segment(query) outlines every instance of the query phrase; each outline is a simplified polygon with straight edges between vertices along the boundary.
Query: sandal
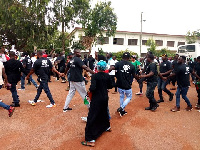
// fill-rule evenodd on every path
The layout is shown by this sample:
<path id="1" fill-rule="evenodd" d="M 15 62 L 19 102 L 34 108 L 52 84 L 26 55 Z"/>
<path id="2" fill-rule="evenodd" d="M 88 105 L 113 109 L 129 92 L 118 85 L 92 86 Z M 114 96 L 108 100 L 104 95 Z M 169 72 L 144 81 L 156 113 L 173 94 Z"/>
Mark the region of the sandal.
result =
<path id="1" fill-rule="evenodd" d="M 95 142 L 82 141 L 81 144 L 85 146 L 95 147 L 93 146 L 95 146 Z"/>

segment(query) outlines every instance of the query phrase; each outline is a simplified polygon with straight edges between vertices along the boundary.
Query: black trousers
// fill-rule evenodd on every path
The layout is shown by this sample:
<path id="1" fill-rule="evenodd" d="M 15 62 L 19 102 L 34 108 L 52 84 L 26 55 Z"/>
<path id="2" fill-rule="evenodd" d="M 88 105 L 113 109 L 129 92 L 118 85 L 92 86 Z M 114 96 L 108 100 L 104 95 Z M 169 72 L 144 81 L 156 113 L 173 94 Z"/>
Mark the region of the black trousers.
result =
<path id="1" fill-rule="evenodd" d="M 112 86 L 115 87 L 115 92 L 117 92 L 117 86 L 115 80 L 115 75 L 110 75 L 112 82 Z"/>

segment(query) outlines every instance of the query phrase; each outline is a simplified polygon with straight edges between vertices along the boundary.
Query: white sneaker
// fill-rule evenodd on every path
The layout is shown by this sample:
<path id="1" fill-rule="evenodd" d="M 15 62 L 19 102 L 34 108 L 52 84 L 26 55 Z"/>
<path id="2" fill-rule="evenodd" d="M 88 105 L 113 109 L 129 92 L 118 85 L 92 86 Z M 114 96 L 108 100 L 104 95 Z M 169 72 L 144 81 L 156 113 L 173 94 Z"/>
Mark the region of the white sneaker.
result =
<path id="1" fill-rule="evenodd" d="M 47 105 L 46 107 L 49 108 L 56 107 L 56 106 L 55 102 L 54 104 Z"/>
<path id="2" fill-rule="evenodd" d="M 32 100 L 27 101 L 33 106 L 35 106 L 37 104 Z"/>
<path id="3" fill-rule="evenodd" d="M 24 91 L 25 89 L 20 88 L 17 90 L 21 90 Z"/>
<path id="4" fill-rule="evenodd" d="M 144 93 L 138 92 L 137 91 L 136 95 L 142 95 Z"/>
<path id="5" fill-rule="evenodd" d="M 87 122 L 87 117 L 81 117 L 82 120 L 86 122 Z"/>

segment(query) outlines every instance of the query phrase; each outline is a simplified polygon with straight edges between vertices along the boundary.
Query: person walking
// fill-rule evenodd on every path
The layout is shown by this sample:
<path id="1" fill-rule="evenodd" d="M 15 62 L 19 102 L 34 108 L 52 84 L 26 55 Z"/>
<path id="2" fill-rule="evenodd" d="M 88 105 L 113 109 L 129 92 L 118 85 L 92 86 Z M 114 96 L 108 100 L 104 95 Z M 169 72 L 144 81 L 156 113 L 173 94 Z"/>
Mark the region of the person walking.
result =
<path id="1" fill-rule="evenodd" d="M 56 107 L 55 101 L 54 101 L 51 93 L 48 86 L 49 76 L 50 70 L 54 71 L 55 72 L 61 76 L 62 74 L 55 69 L 52 65 L 51 61 L 48 59 L 43 57 L 43 55 L 42 51 L 38 51 L 37 53 L 37 57 L 40 58 L 36 60 L 33 66 L 33 67 L 30 72 L 27 76 L 26 79 L 28 80 L 33 73 L 35 72 L 38 77 L 38 82 L 39 80 L 40 84 L 37 90 L 37 94 L 34 99 L 34 100 L 31 101 L 30 99 L 29 103 L 33 106 L 35 106 L 38 100 L 43 89 L 47 95 L 50 101 L 50 105 L 45 106 L 48 108 L 55 107 Z"/>
<path id="2" fill-rule="evenodd" d="M 111 89 L 112 87 L 112 82 L 110 76 L 106 73 L 103 72 L 105 71 L 107 65 L 105 61 L 99 61 L 97 65 L 97 67 L 98 73 L 92 75 L 91 84 L 89 90 L 92 94 L 92 96 L 89 111 L 88 115 L 87 120 L 85 131 L 85 141 L 81 142 L 82 145 L 89 146 L 93 146 L 95 145 L 95 141 L 103 132 L 111 130 L 110 129 L 109 115 L 107 111 L 108 105 L 108 90 L 106 89 Z"/>
<path id="3" fill-rule="evenodd" d="M 6 75 L 4 66 L 2 62 L 0 60 L 0 89 L 1 89 L 3 84 L 4 84 L 2 77 L 3 76 L 5 80 L 5 84 L 6 86 L 10 83 L 7 82 L 7 75 Z M 4 103 L 0 101 L 0 107 L 2 107 L 7 110 L 8 110 L 8 116 L 11 117 L 12 116 L 15 109 L 15 108 L 9 105 L 7 105 Z"/>
<path id="4" fill-rule="evenodd" d="M 157 66 L 155 62 L 154 61 L 154 55 L 152 54 L 148 54 L 147 57 L 147 61 L 149 65 L 147 66 L 146 70 L 146 74 L 138 76 L 140 77 L 138 78 L 146 78 L 147 82 L 147 85 L 146 96 L 149 100 L 150 106 L 145 108 L 145 110 L 148 110 L 155 111 L 159 105 L 157 103 L 154 97 L 154 92 L 155 88 L 157 85 L 157 77 L 158 73 L 157 70 Z"/>
<path id="5" fill-rule="evenodd" d="M 198 96 L 198 101 L 195 107 L 198 109 L 200 109 L 200 80 L 197 80 L 196 85 L 196 90 L 198 95 L 197 98 Z M 199 77 L 200 77 L 200 56 L 197 57 L 197 62 L 194 67 L 194 70 Z"/>
<path id="6" fill-rule="evenodd" d="M 14 53 L 13 51 L 9 53 L 10 60 L 7 61 L 5 65 L 5 70 L 7 77 L 8 81 L 11 85 L 11 89 L 10 90 L 12 94 L 13 102 L 12 106 L 15 107 L 20 107 L 19 101 L 20 103 L 19 96 L 17 94 L 16 86 L 19 81 L 20 81 L 21 77 L 21 72 L 24 72 L 22 73 L 27 74 L 25 69 L 22 65 L 22 63 L 18 60 L 15 59 L 15 51 Z"/>
<path id="7" fill-rule="evenodd" d="M 176 93 L 176 106 L 170 110 L 173 112 L 181 111 L 180 110 L 180 95 L 182 95 L 182 97 L 185 101 L 187 103 L 187 107 L 184 109 L 187 111 L 191 111 L 193 108 L 190 102 L 190 101 L 187 96 L 187 93 L 189 89 L 190 84 L 190 80 L 189 77 L 191 72 L 195 77 L 197 77 L 199 80 L 200 78 L 189 66 L 185 64 L 186 60 L 186 57 L 184 56 L 180 56 L 178 59 L 178 65 L 174 73 L 167 77 L 163 77 L 164 80 L 169 79 L 171 77 L 176 76 L 177 84 L 178 85 Z"/>
<path id="8" fill-rule="evenodd" d="M 30 58 L 31 57 L 29 57 L 27 52 L 24 52 L 23 55 L 24 59 L 22 60 L 22 64 L 25 69 L 27 75 L 29 73 L 32 67 L 32 62 Z M 25 79 L 26 75 L 23 73 L 21 77 L 21 88 L 17 89 L 20 90 L 25 90 Z M 33 84 L 36 88 L 36 90 L 38 86 L 34 79 L 32 78 L 32 74 L 29 79 Z"/>
<path id="9" fill-rule="evenodd" d="M 69 107 L 69 103 L 70 103 L 74 95 L 76 90 L 78 91 L 83 101 L 84 101 L 84 99 L 87 94 L 85 86 L 85 82 L 82 75 L 83 69 L 84 69 L 92 74 L 94 74 L 94 71 L 93 71 L 88 67 L 84 64 L 80 57 L 81 57 L 80 49 L 74 49 L 74 56 L 67 65 L 64 75 L 65 73 L 65 76 L 70 68 L 70 87 L 69 92 L 66 98 L 65 104 L 63 108 L 63 112 L 65 112 L 69 110 L 71 110 L 73 109 Z M 89 108 L 89 105 L 88 106 Z"/>
<path id="10" fill-rule="evenodd" d="M 132 97 L 132 87 L 131 89 L 132 84 L 131 79 L 132 81 L 132 76 L 136 77 L 135 74 L 135 67 L 129 61 L 130 57 L 130 53 L 129 52 L 125 52 L 122 57 L 122 61 L 117 62 L 115 65 L 116 66 L 112 66 L 109 68 L 109 72 L 113 70 L 114 70 L 118 71 L 116 73 L 117 82 L 116 82 L 118 89 L 118 91 L 120 95 L 120 106 L 117 110 L 117 111 L 121 117 L 128 113 L 125 111 L 125 107 L 127 106 L 130 101 Z M 124 99 L 126 95 L 126 99 L 124 101 Z"/>
<path id="11" fill-rule="evenodd" d="M 157 101 L 157 103 L 164 102 L 163 95 L 162 96 L 162 91 L 163 91 L 169 95 L 169 101 L 172 101 L 173 99 L 174 94 L 169 91 L 166 87 L 169 82 L 169 80 L 163 81 L 165 80 L 162 80 L 161 76 L 165 77 L 169 76 L 172 71 L 171 63 L 168 60 L 167 54 L 163 54 L 165 55 L 162 55 L 162 60 L 163 60 L 160 64 L 160 73 L 157 75 L 159 75 L 158 80 L 158 93 L 160 98 L 161 99 Z"/>

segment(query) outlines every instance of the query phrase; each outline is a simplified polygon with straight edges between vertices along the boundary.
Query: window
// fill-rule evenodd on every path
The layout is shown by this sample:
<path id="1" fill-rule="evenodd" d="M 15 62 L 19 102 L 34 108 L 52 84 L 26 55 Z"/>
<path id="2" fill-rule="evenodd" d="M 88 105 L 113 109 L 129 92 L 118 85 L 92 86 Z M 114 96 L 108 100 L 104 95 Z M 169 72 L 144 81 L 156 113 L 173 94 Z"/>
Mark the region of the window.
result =
<path id="1" fill-rule="evenodd" d="M 174 47 L 174 41 L 167 41 L 167 46 L 170 47 Z"/>
<path id="2" fill-rule="evenodd" d="M 146 45 L 147 41 L 148 40 L 142 40 L 142 45 Z"/>
<path id="3" fill-rule="evenodd" d="M 97 43 L 98 45 L 109 44 L 109 38 L 107 37 L 103 37 L 103 39 L 99 38 L 97 39 Z"/>
<path id="4" fill-rule="evenodd" d="M 163 40 L 155 40 L 157 46 L 163 46 Z"/>
<path id="5" fill-rule="evenodd" d="M 128 45 L 137 45 L 138 39 L 128 39 Z"/>
<path id="6" fill-rule="evenodd" d="M 186 48 L 187 52 L 195 52 L 195 45 L 187 45 Z"/>
<path id="7" fill-rule="evenodd" d="M 185 45 L 185 42 L 178 42 L 178 45 L 177 46 L 181 45 Z"/>
<path id="8" fill-rule="evenodd" d="M 113 44 L 116 45 L 123 45 L 124 43 L 124 38 L 114 38 L 113 40 Z"/>

